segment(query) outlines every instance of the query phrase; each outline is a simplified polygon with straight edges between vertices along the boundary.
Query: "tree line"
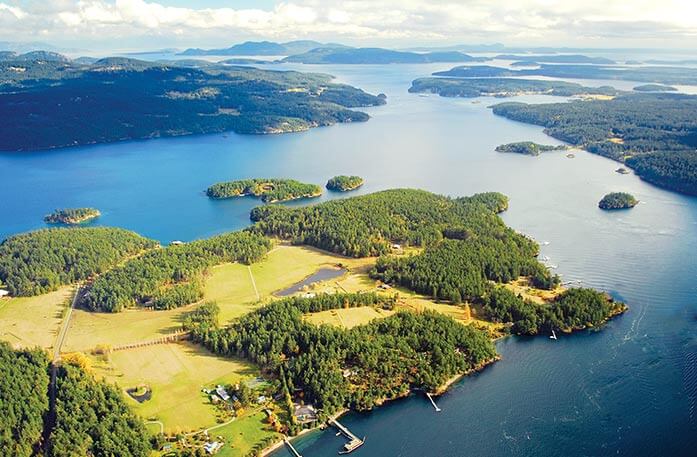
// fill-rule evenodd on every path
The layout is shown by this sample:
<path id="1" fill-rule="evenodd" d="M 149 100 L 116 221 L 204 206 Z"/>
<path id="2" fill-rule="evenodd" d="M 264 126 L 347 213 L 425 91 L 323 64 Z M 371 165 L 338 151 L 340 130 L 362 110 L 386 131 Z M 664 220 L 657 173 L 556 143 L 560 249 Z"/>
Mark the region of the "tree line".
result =
<path id="1" fill-rule="evenodd" d="M 209 267 L 228 262 L 252 263 L 261 259 L 269 250 L 272 244 L 268 238 L 246 231 L 220 235 L 212 238 L 150 251 L 141 256 L 129 260 L 123 264 L 99 276 L 93 283 L 85 295 L 82 303 L 91 310 L 98 311 L 117 312 L 131 306 L 148 304 L 158 309 L 169 309 L 192 303 L 200 299 L 203 293 L 203 275 Z"/>

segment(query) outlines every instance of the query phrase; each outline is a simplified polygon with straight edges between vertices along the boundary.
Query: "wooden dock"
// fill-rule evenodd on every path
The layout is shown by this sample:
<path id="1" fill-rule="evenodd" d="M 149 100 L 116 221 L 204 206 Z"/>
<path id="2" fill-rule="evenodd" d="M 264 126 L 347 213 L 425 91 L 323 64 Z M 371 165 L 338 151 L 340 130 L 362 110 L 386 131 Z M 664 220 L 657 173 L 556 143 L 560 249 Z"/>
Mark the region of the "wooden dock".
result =
<path id="1" fill-rule="evenodd" d="M 347 454 L 352 452 L 357 449 L 365 443 L 365 437 L 361 439 L 354 435 L 351 431 L 334 419 L 331 419 L 327 422 L 331 425 L 335 426 L 339 431 L 342 434 L 350 441 L 344 445 L 344 450 L 340 451 L 339 450 L 339 454 Z"/>
<path id="2" fill-rule="evenodd" d="M 432 404 L 436 412 L 440 412 L 442 411 L 437 405 L 433 399 L 431 394 L 427 392 L 426 395 Z"/>
<path id="3" fill-rule="evenodd" d="M 297 457 L 302 457 L 302 456 L 294 447 L 287 437 L 283 439 L 286 445 L 294 456 Z"/>

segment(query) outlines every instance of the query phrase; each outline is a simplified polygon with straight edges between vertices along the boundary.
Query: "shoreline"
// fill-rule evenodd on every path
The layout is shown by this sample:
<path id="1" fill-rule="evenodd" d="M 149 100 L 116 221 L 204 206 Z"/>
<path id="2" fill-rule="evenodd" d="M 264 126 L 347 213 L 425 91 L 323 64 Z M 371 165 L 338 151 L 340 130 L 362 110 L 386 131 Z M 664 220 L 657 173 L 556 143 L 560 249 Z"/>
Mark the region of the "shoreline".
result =
<path id="1" fill-rule="evenodd" d="M 285 438 L 291 442 L 300 437 L 323 429 L 327 427 L 327 423 L 331 420 L 336 420 L 352 410 L 347 407 L 329 417 L 319 425 L 303 430 L 292 438 L 283 434 L 283 438 L 263 449 L 259 455 L 262 457 L 267 457 L 272 453 L 285 445 Z M 466 377 L 483 370 L 492 364 L 503 358 L 498 354 L 496 356 L 462 373 L 457 374 L 449 379 L 434 392 L 427 392 L 435 396 L 439 396 L 446 392 L 451 386 Z M 382 401 L 373 409 L 381 407 L 390 402 L 408 397 L 418 391 L 427 391 L 420 389 L 410 389 L 407 393 Z"/>

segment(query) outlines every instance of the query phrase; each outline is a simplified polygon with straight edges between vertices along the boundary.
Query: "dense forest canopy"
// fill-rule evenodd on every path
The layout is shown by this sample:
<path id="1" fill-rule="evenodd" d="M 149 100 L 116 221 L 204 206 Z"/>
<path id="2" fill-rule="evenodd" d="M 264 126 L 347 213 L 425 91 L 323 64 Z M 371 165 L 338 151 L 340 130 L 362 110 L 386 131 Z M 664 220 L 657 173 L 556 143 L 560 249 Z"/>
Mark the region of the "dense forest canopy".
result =
<path id="1" fill-rule="evenodd" d="M 203 296 L 202 276 L 209 267 L 223 263 L 234 262 L 252 263 L 261 259 L 271 247 L 271 242 L 265 237 L 248 232 L 233 232 L 204 240 L 153 250 L 141 256 L 134 258 L 98 277 L 91 286 L 84 298 L 83 304 L 92 310 L 115 312 L 137 305 L 149 304 L 156 309 L 169 309 L 189 304 L 197 301 Z"/>
<path id="2" fill-rule="evenodd" d="M 302 198 L 315 197 L 321 195 L 322 191 L 318 185 L 305 183 L 290 179 L 266 178 L 254 178 L 225 182 L 217 183 L 209 187 L 206 192 L 209 197 L 217 199 L 224 199 L 245 196 L 250 196 L 261 197 L 263 202 L 268 203 L 279 202 Z"/>
<path id="3" fill-rule="evenodd" d="M 44 221 L 51 224 L 56 224 L 60 223 L 65 224 L 78 224 L 99 217 L 101 213 L 97 209 L 91 208 L 67 208 L 65 209 L 58 209 L 44 217 Z"/>
<path id="4" fill-rule="evenodd" d="M 544 145 L 528 141 L 518 142 L 505 144 L 495 147 L 497 152 L 515 153 L 519 154 L 535 156 L 539 156 L 541 152 L 546 152 L 564 150 L 568 148 L 563 145 L 558 146 Z"/>
<path id="5" fill-rule="evenodd" d="M 544 304 L 534 303 L 521 297 L 503 286 L 491 287 L 481 300 L 483 309 L 487 316 L 495 322 L 510 323 L 512 333 L 533 335 L 544 331 L 548 332 L 553 330 L 572 331 L 600 325 L 613 316 L 626 310 L 626 305 L 620 302 L 616 302 L 604 293 L 584 288 L 574 288 L 566 290 L 552 301 Z"/>
<path id="6" fill-rule="evenodd" d="M 605 95 L 612 96 L 620 92 L 610 86 L 596 87 L 588 87 L 575 83 L 560 81 L 534 80 L 508 78 L 476 77 L 463 79 L 453 78 L 442 78 L 420 78 L 413 81 L 408 91 L 414 93 L 434 93 L 446 97 L 461 97 L 472 98 L 482 96 L 508 97 L 523 94 L 541 94 L 557 96 L 594 95 Z"/>
<path id="7" fill-rule="evenodd" d="M 194 338 L 216 353 L 229 356 L 241 356 L 277 373 L 281 378 L 284 389 L 291 392 L 296 388 L 302 389 L 305 401 L 313 403 L 328 415 L 344 407 L 349 407 L 361 410 L 370 409 L 386 400 L 407 394 L 413 388 L 435 390 L 452 377 L 492 361 L 497 352 L 485 333 L 440 314 L 429 312 L 420 314 L 404 312 L 348 330 L 327 326 L 316 326 L 302 320 L 303 313 L 358 306 L 392 307 L 395 299 L 374 294 L 337 294 L 303 298 L 291 298 L 275 302 L 245 316 L 228 328 L 220 328 L 211 323 L 214 319 L 199 318 L 199 322 L 191 322 Z"/>
<path id="8" fill-rule="evenodd" d="M 584 148 L 591 152 L 624 162 L 635 170 L 640 177 L 663 187 L 697 196 L 697 96 L 674 94 L 624 94 L 611 100 L 576 101 L 569 103 L 538 104 L 504 103 L 493 106 L 494 113 L 514 120 L 544 126 L 545 132 L 556 138 Z"/>
<path id="9" fill-rule="evenodd" d="M 55 413 L 55 426 L 51 433 L 47 457 L 85 456 L 104 457 L 146 457 L 150 455 L 149 435 L 141 419 L 131 411 L 117 388 L 101 381 L 97 381 L 78 367 L 65 363 L 59 370 L 57 377 Z"/>
<path id="10" fill-rule="evenodd" d="M 614 192 L 606 195 L 602 198 L 598 204 L 599 208 L 607 210 L 632 208 L 638 204 L 638 200 L 632 195 L 628 193 L 622 192 Z"/>
<path id="11" fill-rule="evenodd" d="M 476 233 L 498 233 L 508 230 L 495 212 L 504 210 L 507 206 L 507 197 L 497 193 L 480 194 L 470 197 L 453 199 L 420 190 L 396 189 L 340 200 L 336 200 L 309 207 L 291 208 L 276 206 L 255 207 L 251 215 L 256 224 L 252 227 L 253 231 L 288 239 L 301 244 L 307 244 L 346 256 L 361 257 L 390 253 L 392 243 L 401 243 L 406 245 L 423 246 L 443 239 L 443 230 L 450 228 L 465 228 Z"/>
<path id="12" fill-rule="evenodd" d="M 98 227 L 90 228 L 55 228 L 40 230 L 11 237 L 0 244 L 0 279 L 12 295 L 20 296 L 37 295 L 56 290 L 59 286 L 74 283 L 111 269 L 127 257 L 132 256 L 146 249 L 154 248 L 157 244 L 134 233 L 123 229 Z"/>
<path id="13" fill-rule="evenodd" d="M 87 65 L 74 62 L 0 61 L 0 116 L 5 120 L 0 126 L 0 150 L 23 150 L 46 149 L 115 141 L 229 131 L 258 134 L 291 132 L 342 122 L 367 121 L 369 115 L 348 108 L 385 104 L 384 100 L 353 87 L 331 82 L 331 77 L 293 72 L 262 71 L 254 68 L 214 65 L 198 68 L 157 64 L 122 58 L 106 58 Z"/>
<path id="14" fill-rule="evenodd" d="M 512 281 L 522 276 L 530 276 L 537 287 L 549 289 L 557 285 L 558 281 L 535 257 L 539 249 L 535 242 L 507 228 L 492 229 L 489 233 L 464 229 L 445 233 L 452 238 L 427 247 L 423 253 L 404 257 L 384 256 L 378 259 L 375 267 L 371 272 L 371 276 L 387 283 L 398 284 L 436 299 L 448 300 L 455 304 L 480 298 L 488 289 L 490 280 L 501 283 Z"/>
<path id="15" fill-rule="evenodd" d="M 360 176 L 353 176 L 339 175 L 329 179 L 326 185 L 327 189 L 340 192 L 344 192 L 353 190 L 363 185 L 364 181 Z"/>
<path id="16" fill-rule="evenodd" d="M 49 408 L 48 391 L 49 380 L 48 371 L 48 360 L 45 354 L 40 350 L 26 351 L 14 351 L 8 343 L 0 342 L 0 457 L 29 457 L 35 455 L 34 451 L 40 443 L 44 417 Z"/>

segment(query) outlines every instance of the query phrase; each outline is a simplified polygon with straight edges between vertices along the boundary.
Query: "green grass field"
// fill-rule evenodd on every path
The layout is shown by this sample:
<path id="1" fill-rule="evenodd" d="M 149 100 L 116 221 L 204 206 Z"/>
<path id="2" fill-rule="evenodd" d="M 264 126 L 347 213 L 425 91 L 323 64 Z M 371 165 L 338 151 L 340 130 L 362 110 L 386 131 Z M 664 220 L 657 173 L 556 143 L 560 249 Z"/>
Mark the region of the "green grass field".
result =
<path id="1" fill-rule="evenodd" d="M 271 430 L 269 425 L 266 422 L 266 417 L 265 413 L 258 411 L 254 411 L 236 420 L 230 424 L 210 432 L 210 436 L 214 439 L 218 436 L 222 436 L 226 444 L 216 455 L 220 457 L 243 457 L 247 455 L 257 443 L 261 442 L 266 438 L 270 436 L 280 440 L 281 435 Z"/>
<path id="2" fill-rule="evenodd" d="M 173 310 L 159 311 L 140 309 L 125 310 L 119 313 L 99 313 L 78 309 L 74 310 L 63 348 L 63 352 L 73 352 L 77 351 L 88 352 L 97 346 L 103 344 L 111 346 L 148 341 L 175 331 L 181 328 L 183 314 L 195 308 L 190 306 Z"/>
<path id="3" fill-rule="evenodd" d="M 217 357 L 199 346 L 189 343 L 154 345 L 110 353 L 108 362 L 97 360 L 93 368 L 94 372 L 109 381 L 117 383 L 124 393 L 128 403 L 145 419 L 155 418 L 164 424 L 166 432 L 190 431 L 216 425 L 216 409 L 201 391 L 203 387 L 212 387 L 218 384 L 234 384 L 244 379 L 257 376 L 259 372 L 253 365 L 241 360 Z M 147 385 L 152 391 L 152 398 L 141 404 L 131 398 L 125 393 L 125 389 L 135 387 L 142 384 Z"/>
<path id="4" fill-rule="evenodd" d="M 14 347 L 32 347 L 39 346 L 43 348 L 53 348 L 62 319 L 63 314 L 72 297 L 73 288 L 68 286 L 51 293 L 33 297 L 0 298 L 0 339 L 10 342 Z"/>

